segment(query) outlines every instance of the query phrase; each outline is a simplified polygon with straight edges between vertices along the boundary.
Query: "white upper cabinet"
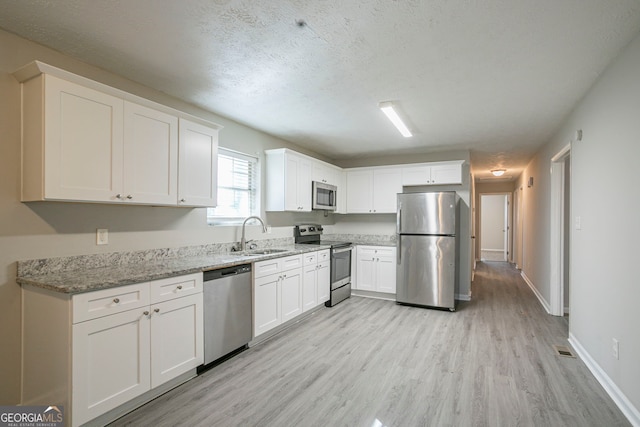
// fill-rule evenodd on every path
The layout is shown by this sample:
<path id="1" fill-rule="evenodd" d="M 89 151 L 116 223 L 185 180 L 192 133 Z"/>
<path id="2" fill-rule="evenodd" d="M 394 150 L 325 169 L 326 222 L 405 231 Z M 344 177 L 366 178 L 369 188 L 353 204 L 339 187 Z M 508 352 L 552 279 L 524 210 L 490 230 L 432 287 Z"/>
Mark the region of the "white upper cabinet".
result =
<path id="1" fill-rule="evenodd" d="M 402 166 L 402 186 L 430 185 L 453 184 L 462 184 L 462 161 L 451 162 L 431 163 Z"/>
<path id="2" fill-rule="evenodd" d="M 185 206 L 199 206 L 214 207 L 217 203 L 217 170 L 218 148 L 218 129 L 207 126 L 181 118 L 179 123 L 180 127 L 179 156 L 178 199 L 178 205 Z"/>
<path id="3" fill-rule="evenodd" d="M 372 203 L 373 179 L 373 169 L 360 169 L 358 170 L 348 170 L 346 173 L 347 196 L 346 201 L 346 213 L 371 213 L 373 208 Z"/>
<path id="4" fill-rule="evenodd" d="M 346 213 L 392 213 L 396 212 L 396 204 L 397 194 L 402 192 L 401 171 L 399 168 L 366 168 L 364 169 L 355 169 L 346 171 L 347 181 L 347 190 Z"/>
<path id="5" fill-rule="evenodd" d="M 336 186 L 339 186 L 340 182 L 340 176 L 342 171 L 340 168 L 318 161 L 313 161 L 313 173 L 312 180 L 315 181 Z"/>
<path id="6" fill-rule="evenodd" d="M 126 200 L 136 203 L 162 204 L 175 205 L 177 200 L 178 148 L 178 117 L 146 107 L 125 101 L 124 108 L 124 193 Z"/>
<path id="7" fill-rule="evenodd" d="M 94 202 L 115 201 L 123 195 L 123 100 L 95 90 L 77 85 L 53 76 L 41 74 L 23 84 L 22 201 L 53 200 L 73 200 Z"/>
<path id="8" fill-rule="evenodd" d="M 184 133 L 179 133 L 179 118 L 191 116 L 113 88 L 36 61 L 15 72 L 14 76 L 22 83 L 22 201 L 58 200 L 63 201 L 165 205 L 214 206 L 217 181 L 217 134 L 220 127 L 194 118 L 195 123 L 185 120 L 188 125 Z M 179 202 L 179 195 L 186 201 Z"/>
<path id="9" fill-rule="evenodd" d="M 298 212 L 311 211 L 311 187 L 312 161 L 307 157 L 286 149 L 266 150 L 266 211 L 291 211 Z"/>

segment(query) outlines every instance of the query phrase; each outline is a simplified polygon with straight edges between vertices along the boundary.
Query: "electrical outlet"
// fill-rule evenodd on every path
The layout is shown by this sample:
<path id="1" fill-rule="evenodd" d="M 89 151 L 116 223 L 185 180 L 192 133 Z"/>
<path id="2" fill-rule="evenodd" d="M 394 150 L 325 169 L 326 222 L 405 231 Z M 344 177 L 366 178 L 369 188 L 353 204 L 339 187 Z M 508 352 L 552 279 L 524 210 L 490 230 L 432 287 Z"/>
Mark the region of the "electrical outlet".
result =
<path id="1" fill-rule="evenodd" d="M 108 243 L 108 229 L 97 229 L 96 234 L 96 244 L 99 245 L 107 245 Z"/>
<path id="2" fill-rule="evenodd" d="M 267 234 L 271 234 L 272 232 L 272 227 L 269 225 L 266 226 L 267 232 Z"/>
<path id="3" fill-rule="evenodd" d="M 613 338 L 612 341 L 612 349 L 613 357 L 617 360 L 619 360 L 619 343 L 617 339 Z"/>

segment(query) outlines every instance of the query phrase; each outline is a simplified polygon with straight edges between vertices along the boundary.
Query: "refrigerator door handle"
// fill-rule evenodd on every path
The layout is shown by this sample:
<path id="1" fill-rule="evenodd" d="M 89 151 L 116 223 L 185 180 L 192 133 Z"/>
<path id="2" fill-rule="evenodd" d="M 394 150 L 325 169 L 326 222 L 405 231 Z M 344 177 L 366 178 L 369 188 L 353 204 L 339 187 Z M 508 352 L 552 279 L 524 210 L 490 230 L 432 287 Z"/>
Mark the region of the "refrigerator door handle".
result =
<path id="1" fill-rule="evenodd" d="M 402 235 L 398 234 L 397 239 L 397 246 L 396 250 L 397 254 L 397 265 L 399 266 L 401 263 L 401 236 Z"/>
<path id="2" fill-rule="evenodd" d="M 398 202 L 397 221 L 397 232 L 398 234 L 401 233 L 401 216 L 402 206 L 401 202 Z"/>

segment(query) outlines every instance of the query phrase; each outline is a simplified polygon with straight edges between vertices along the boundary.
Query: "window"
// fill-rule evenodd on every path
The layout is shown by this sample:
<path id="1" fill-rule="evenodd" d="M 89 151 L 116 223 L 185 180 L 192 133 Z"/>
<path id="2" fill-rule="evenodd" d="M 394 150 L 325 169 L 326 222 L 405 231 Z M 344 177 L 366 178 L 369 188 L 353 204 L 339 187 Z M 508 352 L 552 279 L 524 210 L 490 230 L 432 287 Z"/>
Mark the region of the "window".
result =
<path id="1" fill-rule="evenodd" d="M 208 209 L 207 218 L 209 224 L 238 224 L 246 217 L 259 214 L 258 175 L 258 158 L 226 149 L 220 148 L 218 156 L 218 184 L 217 207 Z"/>

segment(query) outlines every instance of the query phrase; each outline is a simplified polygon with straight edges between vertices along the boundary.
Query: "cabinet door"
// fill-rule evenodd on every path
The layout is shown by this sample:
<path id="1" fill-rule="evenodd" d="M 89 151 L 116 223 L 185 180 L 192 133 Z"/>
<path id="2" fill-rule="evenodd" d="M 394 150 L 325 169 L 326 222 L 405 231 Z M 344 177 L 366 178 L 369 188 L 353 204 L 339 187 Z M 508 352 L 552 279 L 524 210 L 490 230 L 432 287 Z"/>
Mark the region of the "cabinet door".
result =
<path id="1" fill-rule="evenodd" d="M 281 314 L 279 298 L 279 283 L 282 275 L 278 273 L 267 276 L 256 278 L 254 282 L 254 338 L 280 324 Z"/>
<path id="2" fill-rule="evenodd" d="M 349 171 L 346 174 L 347 187 L 346 204 L 346 213 L 368 213 L 372 212 L 372 187 L 373 171 L 369 169 L 365 170 Z"/>
<path id="3" fill-rule="evenodd" d="M 35 167 L 44 168 L 44 199 L 88 201 L 118 201 L 117 195 L 123 193 L 123 100 L 46 74 L 45 87 L 45 123 L 44 165 L 38 163 Z M 40 123 L 25 123 L 25 126 L 40 127 Z M 26 111 L 25 120 L 30 115 Z"/>
<path id="4" fill-rule="evenodd" d="M 408 166 L 402 168 L 402 185 L 405 186 L 430 185 L 431 181 L 431 167 L 424 165 L 420 165 L 418 166 Z"/>
<path id="5" fill-rule="evenodd" d="M 375 285 L 375 254 L 370 250 L 358 248 L 356 270 L 357 268 L 357 290 L 365 290 L 374 291 L 376 290 Z"/>
<path id="6" fill-rule="evenodd" d="M 168 114 L 129 102 L 125 102 L 124 107 L 124 190 L 125 200 L 137 203 L 176 205 L 177 201 L 178 169 L 178 118 Z"/>
<path id="7" fill-rule="evenodd" d="M 72 404 L 74 425 L 80 425 L 128 401 L 150 389 L 150 322 L 148 316 L 143 313 L 149 309 L 140 308 L 84 322 L 73 325 L 72 359 Z"/>
<path id="8" fill-rule="evenodd" d="M 401 169 L 395 168 L 383 169 L 375 169 L 373 173 L 373 213 L 395 213 L 397 210 L 397 194 L 402 192 L 402 184 Z"/>
<path id="9" fill-rule="evenodd" d="M 202 364 L 204 359 L 203 346 L 203 297 L 202 293 L 191 295 L 151 305 L 151 388 L 156 387 Z"/>
<path id="10" fill-rule="evenodd" d="M 285 210 L 290 211 L 311 211 L 311 162 L 305 158 L 289 153 L 285 153 Z"/>
<path id="11" fill-rule="evenodd" d="M 300 158 L 297 179 L 297 199 L 298 203 L 301 207 L 301 211 L 312 211 L 312 198 L 311 161 L 305 158 Z"/>
<path id="12" fill-rule="evenodd" d="M 330 296 L 330 262 L 318 262 L 317 275 L 317 304 L 319 305 L 329 300 Z"/>
<path id="13" fill-rule="evenodd" d="M 303 285 L 303 290 L 302 295 L 303 301 L 302 306 L 303 312 L 307 311 L 313 308 L 317 305 L 318 301 L 317 276 L 317 264 L 309 264 L 304 266 Z"/>
<path id="14" fill-rule="evenodd" d="M 452 164 L 450 165 L 435 165 L 431 167 L 431 184 L 462 184 L 462 164 Z"/>
<path id="15" fill-rule="evenodd" d="M 215 207 L 217 198 L 217 172 L 218 142 L 218 130 L 183 119 L 179 119 L 179 157 L 178 180 L 178 204 L 185 206 Z"/>
<path id="16" fill-rule="evenodd" d="M 290 270 L 283 273 L 283 278 L 281 281 L 281 311 L 282 309 L 281 324 L 297 316 L 302 313 L 302 290 L 303 276 L 302 269 L 296 269 L 294 270 Z"/>
<path id="17" fill-rule="evenodd" d="M 394 255 L 381 255 L 376 258 L 376 290 L 380 292 L 392 293 L 396 294 L 396 259 Z"/>

